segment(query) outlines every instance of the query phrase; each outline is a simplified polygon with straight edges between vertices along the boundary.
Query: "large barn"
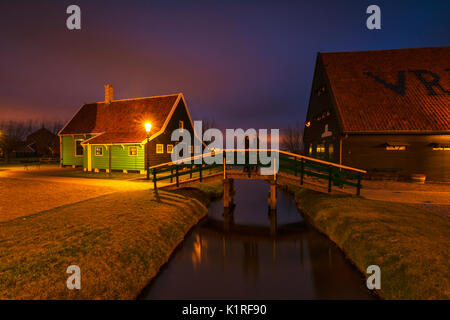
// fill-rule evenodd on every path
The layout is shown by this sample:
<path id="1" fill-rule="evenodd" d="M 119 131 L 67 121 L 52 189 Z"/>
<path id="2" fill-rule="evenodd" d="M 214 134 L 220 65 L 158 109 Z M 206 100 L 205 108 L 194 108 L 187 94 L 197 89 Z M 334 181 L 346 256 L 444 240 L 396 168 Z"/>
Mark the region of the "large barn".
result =
<path id="1" fill-rule="evenodd" d="M 175 143 L 171 141 L 171 135 L 174 130 L 179 128 L 194 133 L 193 124 L 184 97 L 182 93 L 141 98 L 113 100 L 113 86 L 105 85 L 105 101 L 84 104 L 74 116 L 59 133 L 61 146 L 60 145 L 61 166 L 82 166 L 86 171 L 115 170 L 146 172 L 146 165 L 151 166 L 171 161 L 171 156 Z M 144 123 L 151 123 L 151 130 L 149 134 L 149 144 L 147 147 L 147 134 Z M 193 140 L 188 149 L 192 155 Z"/>
<path id="2" fill-rule="evenodd" d="M 432 47 L 426 48 L 329 53 L 318 53 L 304 132 L 305 153 L 317 158 L 355 167 L 368 169 L 369 174 L 380 173 L 400 177 L 407 177 L 413 174 L 425 174 L 428 180 L 450 181 L 450 47 Z"/>

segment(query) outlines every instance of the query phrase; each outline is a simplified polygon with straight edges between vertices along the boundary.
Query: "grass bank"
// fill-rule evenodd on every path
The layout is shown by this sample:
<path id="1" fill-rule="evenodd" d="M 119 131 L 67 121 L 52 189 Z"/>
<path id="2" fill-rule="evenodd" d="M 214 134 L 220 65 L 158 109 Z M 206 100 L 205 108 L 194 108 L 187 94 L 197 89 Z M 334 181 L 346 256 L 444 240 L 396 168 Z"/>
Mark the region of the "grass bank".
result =
<path id="1" fill-rule="evenodd" d="M 60 207 L 0 223 L 0 299 L 134 299 L 155 275 L 187 233 L 207 212 L 207 206 L 212 198 L 218 197 L 222 191 L 220 182 L 201 184 L 196 188 L 172 192 L 160 191 L 158 197 L 151 191 L 118 192 Z M 78 265 L 81 270 L 81 290 L 67 290 L 66 281 L 69 276 L 66 272 L 69 265 Z"/>
<path id="2" fill-rule="evenodd" d="M 450 299 L 450 269 L 448 263 L 450 259 L 450 219 L 406 204 L 371 200 L 360 197 L 345 195 L 330 195 L 303 189 L 290 185 L 287 189 L 294 194 L 297 205 L 317 229 L 325 234 L 342 249 L 364 275 L 368 266 L 374 264 L 380 266 L 381 272 L 381 288 L 378 292 L 379 296 L 386 299 Z"/>

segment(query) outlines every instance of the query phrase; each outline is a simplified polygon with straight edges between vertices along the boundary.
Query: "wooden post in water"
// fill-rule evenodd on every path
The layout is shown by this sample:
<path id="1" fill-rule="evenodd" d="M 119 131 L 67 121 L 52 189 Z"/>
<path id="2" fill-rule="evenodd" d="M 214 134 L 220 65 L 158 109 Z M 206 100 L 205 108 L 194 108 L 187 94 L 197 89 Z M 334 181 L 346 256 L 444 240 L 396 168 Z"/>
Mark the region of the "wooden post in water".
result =
<path id="1" fill-rule="evenodd" d="M 223 200 L 224 208 L 229 208 L 230 206 L 230 198 L 231 200 L 229 181 L 230 183 L 229 179 L 223 179 Z"/>
<path id="2" fill-rule="evenodd" d="M 269 210 L 270 229 L 270 235 L 272 236 L 276 236 L 277 228 L 277 217 L 276 210 Z"/>
<path id="3" fill-rule="evenodd" d="M 276 210 L 277 196 L 277 184 L 275 180 L 274 180 L 270 182 L 270 188 L 269 201 L 269 206 L 270 210 Z"/>

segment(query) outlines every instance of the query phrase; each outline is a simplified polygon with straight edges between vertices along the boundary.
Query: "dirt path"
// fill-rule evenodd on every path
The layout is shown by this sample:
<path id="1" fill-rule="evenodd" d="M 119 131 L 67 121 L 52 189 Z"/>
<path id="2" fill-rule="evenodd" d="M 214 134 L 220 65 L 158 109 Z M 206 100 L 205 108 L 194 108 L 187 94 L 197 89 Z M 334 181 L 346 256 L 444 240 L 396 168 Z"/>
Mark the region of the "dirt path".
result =
<path id="1" fill-rule="evenodd" d="M 149 189 L 150 184 L 143 182 L 136 182 L 120 180 L 92 179 L 51 176 L 38 172 L 19 170 L 0 171 L 0 222 L 26 216 L 45 210 L 90 199 L 120 191 L 136 191 Z"/>

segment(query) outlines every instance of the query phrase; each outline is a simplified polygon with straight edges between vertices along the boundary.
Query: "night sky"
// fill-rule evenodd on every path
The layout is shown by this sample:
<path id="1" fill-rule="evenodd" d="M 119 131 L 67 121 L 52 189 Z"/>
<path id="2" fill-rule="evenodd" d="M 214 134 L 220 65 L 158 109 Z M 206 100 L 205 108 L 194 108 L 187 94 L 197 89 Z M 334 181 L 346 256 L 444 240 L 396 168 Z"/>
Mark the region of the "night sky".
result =
<path id="1" fill-rule="evenodd" d="M 0 33 L 1 37 L 0 64 L 0 119 L 69 120 L 83 103 L 104 100 L 104 84 L 108 83 L 114 86 L 115 99 L 140 97 L 183 92 L 194 119 L 214 119 L 220 127 L 235 128 L 282 128 L 289 124 L 302 123 L 305 118 L 317 52 L 367 50 L 450 45 L 450 1 L 270 1 L 156 1 L 60 1 L 2 1 L 0 5 Z M 81 31 L 69 31 L 66 27 L 66 7 L 74 3 L 81 7 L 82 27 Z M 366 7 L 372 4 L 380 5 L 382 15 L 382 29 L 371 31 L 366 28 Z"/>

